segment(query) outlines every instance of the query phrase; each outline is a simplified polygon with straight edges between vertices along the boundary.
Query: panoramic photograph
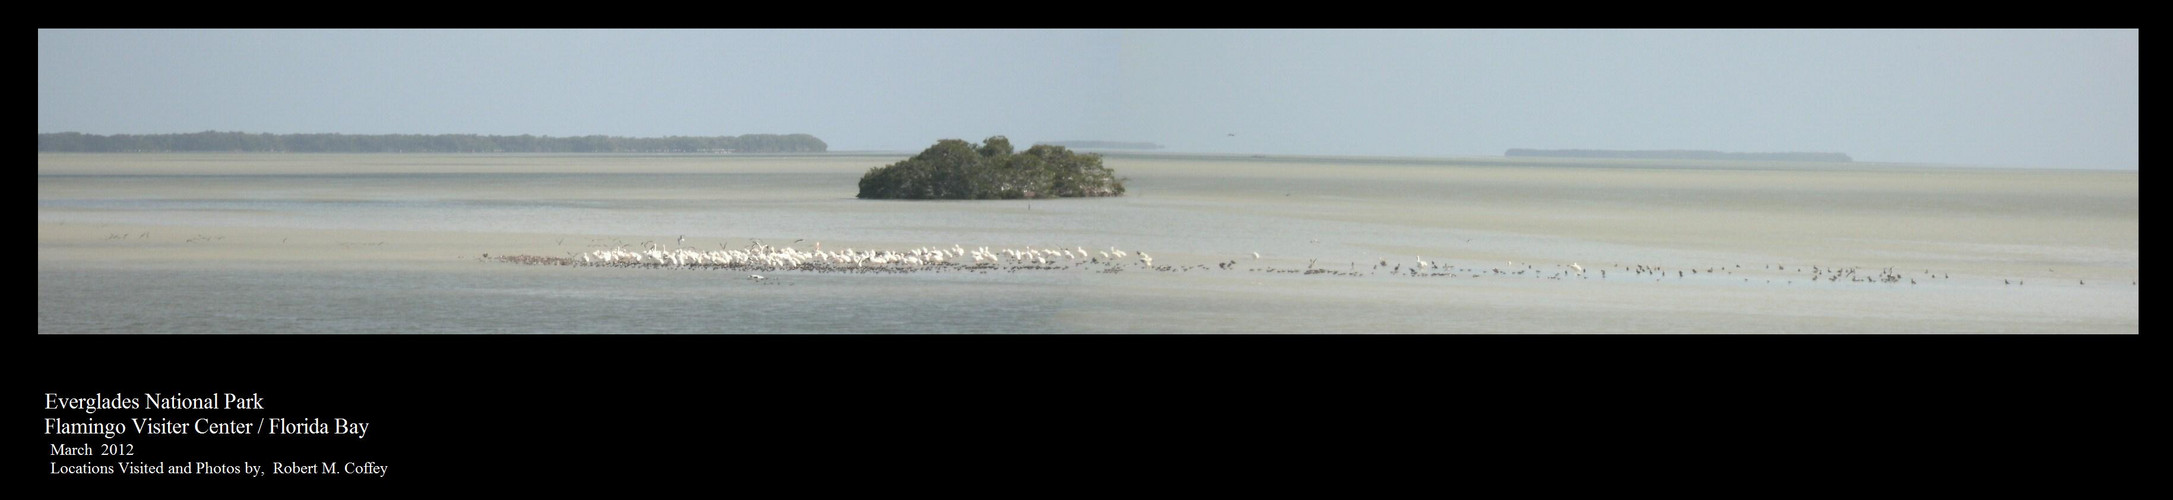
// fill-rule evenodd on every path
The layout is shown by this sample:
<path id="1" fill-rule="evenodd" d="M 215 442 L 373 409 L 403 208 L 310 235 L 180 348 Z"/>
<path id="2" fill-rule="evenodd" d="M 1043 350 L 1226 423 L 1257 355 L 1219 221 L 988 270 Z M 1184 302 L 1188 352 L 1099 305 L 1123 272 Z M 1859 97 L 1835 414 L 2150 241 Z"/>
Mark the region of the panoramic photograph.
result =
<path id="1" fill-rule="evenodd" d="M 38 31 L 37 332 L 47 334 L 2139 334 L 2139 34 L 2137 29 L 1719 30 L 225 30 L 47 29 Z"/>

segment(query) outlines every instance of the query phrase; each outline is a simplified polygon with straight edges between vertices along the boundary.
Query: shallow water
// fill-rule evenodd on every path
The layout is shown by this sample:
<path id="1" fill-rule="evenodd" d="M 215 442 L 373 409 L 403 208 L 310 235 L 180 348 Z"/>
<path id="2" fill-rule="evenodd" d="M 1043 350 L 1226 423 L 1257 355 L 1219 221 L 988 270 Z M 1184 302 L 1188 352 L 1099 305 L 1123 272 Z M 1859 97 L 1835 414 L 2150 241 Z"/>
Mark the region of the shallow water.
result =
<path id="1" fill-rule="evenodd" d="M 853 199 L 858 175 L 897 156 L 281 155 L 47 155 L 39 156 L 39 332 L 741 333 L 1566 332 L 2136 332 L 2139 322 L 2139 190 L 2136 173 L 2004 170 L 1861 164 L 1373 159 L 1113 156 L 1104 161 L 1129 181 L 1123 198 L 1025 201 L 878 201 Z M 858 274 L 782 271 L 757 282 L 736 271 L 529 266 L 480 259 L 483 254 L 558 256 L 617 245 L 680 244 L 699 248 L 742 247 L 754 241 L 798 248 L 1051 247 L 1152 252 L 1158 265 L 1207 266 L 1179 272 L 1099 272 L 1099 265 L 1055 271 Z M 1890 269 L 1916 284 L 1811 280 L 1811 266 L 1873 275 Z M 1377 262 L 1408 269 L 1421 257 L 1456 270 L 1454 277 L 1394 275 Z M 1304 270 L 1309 266 L 1362 275 L 1268 273 L 1249 269 Z"/>

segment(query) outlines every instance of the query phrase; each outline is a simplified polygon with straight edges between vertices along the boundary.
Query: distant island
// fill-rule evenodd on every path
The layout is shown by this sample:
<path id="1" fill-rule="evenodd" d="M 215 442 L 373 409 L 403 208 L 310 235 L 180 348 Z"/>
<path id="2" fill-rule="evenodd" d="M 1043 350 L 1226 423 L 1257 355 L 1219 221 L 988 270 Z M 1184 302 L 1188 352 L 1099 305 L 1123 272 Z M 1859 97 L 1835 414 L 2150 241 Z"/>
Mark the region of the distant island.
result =
<path id="1" fill-rule="evenodd" d="M 38 152 L 285 152 L 308 153 L 785 153 L 826 152 L 827 144 L 809 134 L 747 134 L 738 136 L 638 138 L 597 135 L 565 137 L 523 135 L 511 136 L 461 134 L 417 135 L 280 134 L 206 131 L 198 133 L 106 136 L 72 132 L 39 134 Z"/>
<path id="2" fill-rule="evenodd" d="M 1736 153 L 1696 150 L 1591 150 L 1585 149 L 1543 150 L 1516 148 L 1507 150 L 1505 157 L 1556 157 L 1646 159 L 1728 160 L 1739 161 L 1790 161 L 1813 162 L 1851 162 L 1852 158 L 1842 153 L 1818 153 L 1796 152 L 1770 153 Z"/>
<path id="3" fill-rule="evenodd" d="M 1089 140 L 1074 140 L 1072 141 L 1057 141 L 1037 142 L 1036 145 L 1049 145 L 1080 149 L 1137 149 L 1141 150 L 1162 149 L 1162 145 L 1150 142 L 1097 141 Z"/>
<path id="4" fill-rule="evenodd" d="M 1062 146 L 1038 144 L 1023 152 L 1014 153 L 1011 143 L 1003 135 L 987 138 L 979 147 L 959 139 L 944 139 L 911 158 L 885 166 L 873 167 L 859 180 L 859 199 L 1015 199 L 1120 196 L 1125 192 L 1122 180 L 1114 177 L 1113 171 L 1101 165 L 1101 155 L 1075 153 Z"/>

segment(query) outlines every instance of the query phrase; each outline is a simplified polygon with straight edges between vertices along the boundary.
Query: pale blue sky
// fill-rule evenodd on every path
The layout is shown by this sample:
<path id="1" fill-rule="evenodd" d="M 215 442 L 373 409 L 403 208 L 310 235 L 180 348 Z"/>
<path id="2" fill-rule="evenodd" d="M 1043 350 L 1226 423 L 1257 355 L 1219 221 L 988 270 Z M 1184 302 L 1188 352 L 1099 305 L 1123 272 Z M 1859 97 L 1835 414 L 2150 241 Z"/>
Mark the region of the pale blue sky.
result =
<path id="1" fill-rule="evenodd" d="M 1183 152 L 1487 157 L 1511 148 L 1694 149 L 1746 152 L 1844 152 L 1864 161 L 2136 170 L 2139 163 L 2139 32 L 2130 30 L 44 30 L 39 31 L 38 131 L 147 134 L 203 131 L 646 136 L 809 132 L 839 150 L 917 150 L 938 139 L 1007 135 L 1015 141 L 1084 140 L 1153 141 Z"/>

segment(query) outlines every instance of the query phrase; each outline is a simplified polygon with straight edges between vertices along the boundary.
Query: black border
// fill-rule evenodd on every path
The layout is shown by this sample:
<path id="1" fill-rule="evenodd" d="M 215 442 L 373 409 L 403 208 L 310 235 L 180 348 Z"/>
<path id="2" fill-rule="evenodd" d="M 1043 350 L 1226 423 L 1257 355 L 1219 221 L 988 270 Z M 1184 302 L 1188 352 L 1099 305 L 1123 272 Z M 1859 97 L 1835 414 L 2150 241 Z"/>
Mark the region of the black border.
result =
<path id="1" fill-rule="evenodd" d="M 355 453 L 394 467 L 384 479 L 314 478 L 263 483 L 309 491 L 425 491 L 452 484 L 530 490 L 572 486 L 761 484 L 868 468 L 889 473 L 961 466 L 944 460 L 952 450 L 1005 449 L 1001 456 L 971 455 L 966 459 L 990 472 L 1102 447 L 1191 447 L 1265 450 L 1339 436 L 1392 446 L 1412 432 L 1452 431 L 1468 447 L 1618 428 L 1622 439 L 1653 433 L 1689 436 L 1734 430 L 1768 438 L 1787 432 L 1967 434 L 1989 422 L 2041 425 L 2091 420 L 2108 426 L 2068 431 L 2100 432 L 2140 418 L 2140 335 L 1357 335 L 37 335 L 17 356 L 34 359 L 23 400 L 32 405 L 46 392 L 164 391 L 262 393 L 272 415 L 344 416 L 373 422 L 369 446 Z M 237 481 L 87 480 L 43 475 L 45 467 L 27 467 L 43 484 L 145 487 L 257 484 Z M 267 441 L 250 441 L 202 452 L 262 454 Z M 2031 434 L 2011 426 L 2001 440 Z"/>
<path id="2" fill-rule="evenodd" d="M 395 468 L 384 481 L 292 481 L 284 484 L 315 492 L 429 491 L 446 484 L 532 491 L 571 485 L 681 485 L 754 493 L 754 485 L 796 483 L 811 490 L 865 479 L 863 471 L 949 469 L 958 482 L 1057 465 L 1042 459 L 1105 451 L 1170 472 L 1187 457 L 1288 457 L 1284 444 L 1405 445 L 1446 429 L 1472 454 L 1501 439 L 1554 444 L 1550 437 L 1654 435 L 1750 441 L 1744 454 L 1786 452 L 1794 446 L 1760 446 L 1784 433 L 1909 435 L 1997 427 L 2007 441 L 2047 428 L 2085 439 L 2130 430 L 2143 402 L 2141 335 L 509 335 L 35 335 L 11 352 L 29 368 L 16 379 L 23 407 L 35 407 L 46 392 L 261 392 L 276 413 L 354 416 L 377 424 L 373 456 Z M 1626 22 L 1605 13 L 1559 15 L 1500 10 L 1439 18 L 1336 11 L 1268 16 L 1197 7 L 1172 14 L 996 20 L 873 11 L 838 19 L 796 20 L 782 16 L 751 21 L 682 18 L 582 20 L 591 27 L 1462 28 L 1714 27 L 1712 17 L 1674 21 L 1647 13 Z M 1830 13 L 1718 20 L 1724 27 L 2044 27 L 2135 28 L 2140 17 L 2118 20 L 2072 10 L 1993 20 L 1814 6 Z M 44 467 L 24 465 L 41 486 L 228 489 L 237 481 L 104 481 L 49 477 Z M 168 27 L 168 19 L 47 18 L 38 22 L 70 27 Z M 217 20 L 197 27 L 359 27 L 283 19 Z M 479 26 L 363 17 L 404 27 Z M 1567 454 L 1591 448 L 1571 443 L 1549 445 Z M 970 457 L 962 463 L 945 459 L 960 449 Z"/>

